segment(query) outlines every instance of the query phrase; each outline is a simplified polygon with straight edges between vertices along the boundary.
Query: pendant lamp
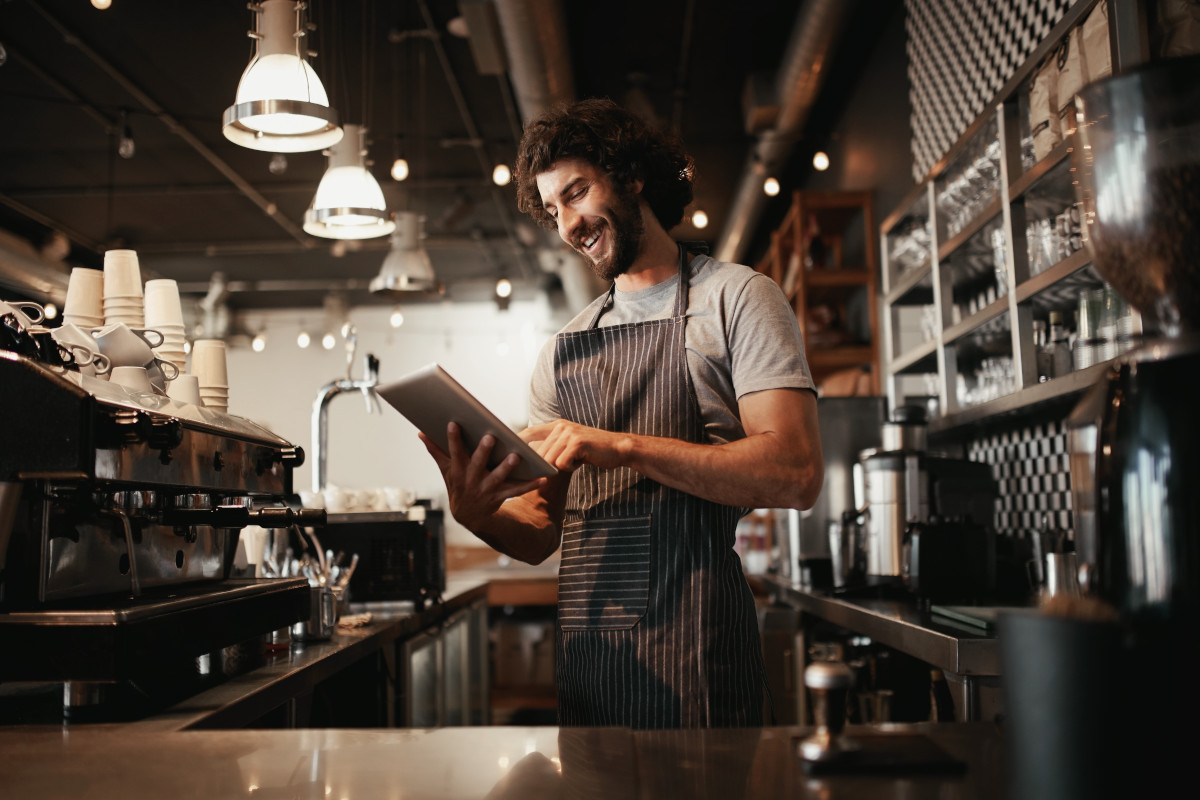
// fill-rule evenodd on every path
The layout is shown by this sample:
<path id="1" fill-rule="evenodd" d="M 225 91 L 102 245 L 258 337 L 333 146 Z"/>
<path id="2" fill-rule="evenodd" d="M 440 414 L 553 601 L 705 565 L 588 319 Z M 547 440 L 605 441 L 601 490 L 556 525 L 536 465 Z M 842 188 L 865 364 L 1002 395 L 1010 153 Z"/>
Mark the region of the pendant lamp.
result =
<path id="1" fill-rule="evenodd" d="M 307 61 L 307 52 L 301 47 L 307 31 L 301 15 L 307 4 L 290 0 L 264 0 L 249 7 L 255 15 L 256 29 L 249 34 L 257 43 L 255 56 L 244 71 L 238 86 L 234 105 L 226 109 L 223 115 L 223 133 L 230 141 L 254 150 L 285 153 L 320 150 L 336 144 L 343 136 L 335 109 L 330 108 L 327 94 L 319 78 Z"/>
<path id="2" fill-rule="evenodd" d="M 389 218 L 382 189 L 365 165 L 365 129 L 360 125 L 346 124 L 344 137 L 328 151 L 329 165 L 319 184 L 312 204 L 306 213 L 303 229 L 312 235 L 336 239 L 355 239 L 376 238 L 390 234 L 397 227 Z"/>
<path id="3" fill-rule="evenodd" d="M 395 230 L 391 238 L 391 248 L 383 263 L 380 273 L 369 284 L 370 292 L 377 294 L 399 294 L 436 291 L 439 287 L 429 256 L 422 244 L 423 235 L 420 216 L 412 212 L 397 212 L 395 216 Z"/>

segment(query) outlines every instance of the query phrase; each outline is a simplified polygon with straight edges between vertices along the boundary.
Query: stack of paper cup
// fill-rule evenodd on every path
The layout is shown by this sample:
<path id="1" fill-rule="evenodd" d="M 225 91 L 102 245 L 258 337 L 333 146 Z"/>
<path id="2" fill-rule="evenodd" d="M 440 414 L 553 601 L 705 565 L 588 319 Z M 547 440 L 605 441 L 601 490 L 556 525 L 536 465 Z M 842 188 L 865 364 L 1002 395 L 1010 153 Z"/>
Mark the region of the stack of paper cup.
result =
<path id="1" fill-rule="evenodd" d="M 200 398 L 204 407 L 220 411 L 227 411 L 229 393 L 225 344 L 223 340 L 203 339 L 194 342 L 191 353 L 191 373 L 198 378 Z"/>
<path id="2" fill-rule="evenodd" d="M 104 273 L 99 270 L 74 266 L 70 273 L 63 312 L 64 324 L 73 324 L 84 331 L 104 325 L 103 298 Z"/>
<path id="3" fill-rule="evenodd" d="M 156 357 L 174 363 L 182 374 L 186 363 L 185 344 L 186 337 L 182 314 L 180 298 L 176 281 L 169 279 L 154 279 L 146 282 L 144 289 L 145 326 L 162 334 L 163 344 L 155 349 Z"/>
<path id="4" fill-rule="evenodd" d="M 109 325 L 123 323 L 134 328 L 145 328 L 145 321 L 143 301 L 143 291 L 138 260 L 135 250 L 108 250 L 104 257 L 103 306 L 104 324 Z"/>

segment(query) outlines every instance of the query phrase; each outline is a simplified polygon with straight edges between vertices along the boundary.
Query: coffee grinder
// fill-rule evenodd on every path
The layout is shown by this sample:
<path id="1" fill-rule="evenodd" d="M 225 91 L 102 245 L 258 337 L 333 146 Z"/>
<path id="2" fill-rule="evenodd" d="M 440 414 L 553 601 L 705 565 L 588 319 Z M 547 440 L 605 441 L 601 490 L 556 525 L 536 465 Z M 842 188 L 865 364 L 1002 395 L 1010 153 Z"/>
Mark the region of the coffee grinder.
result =
<path id="1" fill-rule="evenodd" d="M 1084 224 L 1084 237 L 1098 273 L 1115 288 L 1159 335 L 1115 360 L 1077 405 L 1067 420 L 1080 577 L 1085 593 L 1111 607 L 1127 627 L 1136 658 L 1157 665 L 1194 655 L 1200 607 L 1200 344 L 1200 79 L 1200 56 L 1164 59 L 1086 86 L 1076 98 L 1077 138 L 1071 157 Z"/>

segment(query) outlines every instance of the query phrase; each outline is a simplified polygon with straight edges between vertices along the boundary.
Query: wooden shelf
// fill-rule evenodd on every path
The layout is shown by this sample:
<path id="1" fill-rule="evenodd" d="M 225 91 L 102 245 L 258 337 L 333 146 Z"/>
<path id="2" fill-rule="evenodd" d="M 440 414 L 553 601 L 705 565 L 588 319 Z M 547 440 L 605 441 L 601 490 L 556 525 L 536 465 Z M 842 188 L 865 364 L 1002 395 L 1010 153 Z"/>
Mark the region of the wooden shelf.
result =
<path id="1" fill-rule="evenodd" d="M 825 378 L 841 370 L 862 367 L 869 371 L 871 391 L 878 394 L 880 383 L 878 345 L 877 292 L 878 248 L 871 192 L 794 191 L 792 203 L 780 227 L 772 233 L 770 247 L 755 268 L 779 284 L 792 304 L 805 337 L 807 358 L 815 383 L 819 386 Z M 842 320 L 846 320 L 848 304 L 862 290 L 866 291 L 870 342 L 863 344 L 824 346 L 811 344 L 808 320 L 812 309 L 825 305 L 839 313 Z M 806 269 L 805 256 L 816 239 L 823 244 L 827 260 L 825 264 Z M 865 263 L 845 264 L 847 243 L 856 259 L 861 258 Z"/>

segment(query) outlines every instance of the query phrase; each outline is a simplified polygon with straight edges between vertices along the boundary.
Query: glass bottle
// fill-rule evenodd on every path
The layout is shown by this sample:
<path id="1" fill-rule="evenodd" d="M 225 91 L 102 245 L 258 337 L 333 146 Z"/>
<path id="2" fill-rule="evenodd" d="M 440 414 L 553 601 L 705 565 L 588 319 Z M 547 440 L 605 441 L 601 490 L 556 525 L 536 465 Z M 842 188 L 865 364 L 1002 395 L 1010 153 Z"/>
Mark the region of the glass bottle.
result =
<path id="1" fill-rule="evenodd" d="M 1047 323 L 1043 320 L 1032 320 L 1033 336 L 1038 382 L 1044 382 L 1053 377 L 1052 373 L 1051 354 L 1047 348 Z"/>
<path id="2" fill-rule="evenodd" d="M 1064 323 L 1064 316 L 1062 311 L 1051 311 L 1049 317 L 1048 339 L 1045 349 L 1049 354 L 1050 377 L 1060 377 L 1069 373 L 1073 370 L 1073 357 L 1070 341 L 1070 335 Z"/>

